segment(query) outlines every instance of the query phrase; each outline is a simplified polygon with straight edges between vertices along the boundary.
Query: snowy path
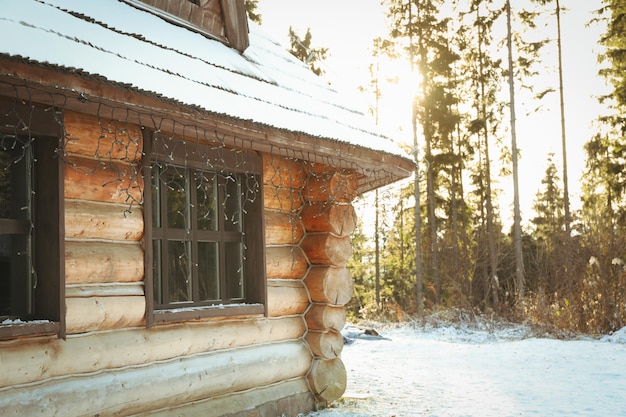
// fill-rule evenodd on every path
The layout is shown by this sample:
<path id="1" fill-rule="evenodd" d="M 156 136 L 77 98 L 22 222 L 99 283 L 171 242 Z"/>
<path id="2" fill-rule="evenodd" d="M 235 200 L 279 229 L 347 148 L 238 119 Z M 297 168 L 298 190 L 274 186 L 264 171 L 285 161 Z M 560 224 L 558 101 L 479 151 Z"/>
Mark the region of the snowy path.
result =
<path id="1" fill-rule="evenodd" d="M 405 327 L 381 332 L 391 340 L 356 339 L 352 344 L 345 346 L 342 355 L 348 374 L 348 388 L 343 398 L 333 408 L 310 414 L 317 417 L 396 416 L 466 416 L 477 417 L 530 416 L 568 416 L 611 417 L 626 416 L 626 335 L 612 339 L 623 343 L 601 342 L 593 339 L 569 341 L 534 338 L 526 338 L 520 328 L 489 332 L 463 329 L 443 328 L 427 331 Z"/>

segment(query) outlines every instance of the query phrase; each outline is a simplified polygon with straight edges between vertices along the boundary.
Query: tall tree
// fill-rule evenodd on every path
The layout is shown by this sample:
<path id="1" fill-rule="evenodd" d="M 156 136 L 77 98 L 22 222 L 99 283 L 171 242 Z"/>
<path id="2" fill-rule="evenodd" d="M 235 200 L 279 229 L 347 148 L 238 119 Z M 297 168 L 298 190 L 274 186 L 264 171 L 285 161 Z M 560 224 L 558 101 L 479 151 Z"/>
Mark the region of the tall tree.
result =
<path id="1" fill-rule="evenodd" d="M 437 214 L 444 208 L 443 203 L 448 194 L 447 186 L 450 182 L 449 156 L 452 151 L 452 136 L 458 119 L 453 111 L 455 100 L 451 65 L 459 58 L 450 47 L 449 17 L 443 17 L 440 9 L 443 3 L 441 0 L 414 0 L 410 1 L 392 0 L 389 3 L 393 26 L 392 35 L 406 46 L 412 64 L 421 79 L 419 96 L 414 104 L 414 120 L 417 134 L 418 125 L 423 136 L 423 162 L 416 158 L 418 163 L 425 162 L 426 195 L 427 243 L 428 275 L 434 289 L 434 302 L 439 304 L 442 294 L 442 283 L 440 267 L 440 220 Z M 416 178 L 416 201 L 419 201 L 419 174 Z M 418 144 L 415 140 L 414 153 L 418 151 Z M 416 217 L 422 215 L 416 209 Z"/>
<path id="2" fill-rule="evenodd" d="M 600 129 L 585 146 L 587 157 L 587 168 L 583 180 L 583 206 L 584 236 L 592 254 L 594 273 L 591 278 L 598 288 L 593 292 L 600 295 L 589 303 L 594 306 L 593 311 L 606 319 L 599 325 L 610 330 L 621 327 L 626 320 L 626 308 L 620 308 L 626 295 L 624 288 L 626 282 L 621 264 L 626 241 L 623 237 L 626 232 L 626 4 L 620 0 L 604 0 L 603 7 L 600 12 L 606 21 L 606 31 L 599 41 L 606 50 L 600 60 L 609 65 L 601 69 L 600 73 L 612 85 L 612 91 L 600 100 L 612 106 L 613 113 L 599 117 Z M 615 264 L 620 266 L 616 271 Z"/>
<path id="3" fill-rule="evenodd" d="M 245 0 L 245 5 L 248 17 L 250 20 L 260 25 L 262 24 L 262 16 L 257 11 L 258 5 L 258 1 L 260 0 Z"/>
<path id="4" fill-rule="evenodd" d="M 519 195 L 518 153 L 517 142 L 515 95 L 513 47 L 513 33 L 511 21 L 511 4 L 510 0 L 506 0 L 507 39 L 508 61 L 509 106 L 510 116 L 511 141 L 512 163 L 514 194 L 514 225 L 513 223 L 514 235 L 515 271 L 517 290 L 517 303 L 520 310 L 523 306 L 524 298 L 524 278 L 521 227 L 521 219 Z"/>
<path id="5" fill-rule="evenodd" d="M 347 267 L 350 271 L 354 283 L 355 295 L 350 301 L 346 307 L 348 315 L 352 318 L 357 318 L 373 305 L 373 299 L 374 295 L 373 290 L 374 273 L 371 266 L 371 262 L 368 262 L 372 254 L 372 248 L 368 245 L 369 241 L 363 229 L 362 221 L 359 217 L 355 231 L 351 234 L 352 254 L 348 262 Z"/>
<path id="6" fill-rule="evenodd" d="M 532 238 L 535 243 L 534 258 L 530 268 L 531 272 L 528 277 L 529 282 L 535 285 L 529 289 L 540 295 L 540 313 L 544 312 L 547 305 L 551 303 L 546 297 L 552 298 L 553 294 L 562 292 L 561 284 L 573 278 L 565 275 L 561 256 L 565 219 L 564 214 L 563 193 L 559 186 L 559 179 L 557 167 L 554 163 L 554 154 L 549 154 L 546 171 L 541 183 L 541 190 L 537 192 L 533 205 L 533 209 L 536 215 L 531 220 L 533 227 Z M 566 251 L 570 248 L 564 248 Z"/>
<path id="7" fill-rule="evenodd" d="M 552 152 L 548 157 L 548 163 L 542 183 L 542 190 L 537 193 L 533 206 L 536 216 L 532 220 L 534 227 L 534 237 L 539 240 L 553 244 L 561 234 L 564 228 L 564 207 L 562 202 L 564 197 L 563 193 L 558 184 L 559 178 L 554 160 L 554 155 Z"/>
<path id="8" fill-rule="evenodd" d="M 412 272 L 415 266 L 414 245 L 410 244 L 412 240 L 414 217 L 411 212 L 409 201 L 413 195 L 413 183 L 400 188 L 399 193 L 392 195 L 384 193 L 388 210 L 394 214 L 393 224 L 389 227 L 387 236 L 383 243 L 385 256 L 381 259 L 381 267 L 384 285 L 381 291 L 382 299 L 391 299 L 405 311 L 419 309 L 418 303 L 416 303 L 414 287 L 415 283 L 415 276 Z"/>
<path id="9" fill-rule="evenodd" d="M 478 225 L 475 238 L 479 242 L 476 248 L 477 263 L 483 264 L 483 247 L 487 248 L 486 266 L 479 269 L 485 283 L 484 300 L 486 305 L 491 298 L 491 304 L 495 307 L 499 306 L 498 281 L 498 236 L 495 223 L 494 198 L 492 187 L 492 157 L 491 152 L 492 136 L 497 130 L 500 106 L 497 102 L 497 94 L 500 88 L 499 78 L 501 61 L 490 54 L 493 44 L 492 30 L 494 23 L 503 13 L 500 9 L 490 7 L 492 2 L 485 0 L 471 0 L 469 14 L 475 29 L 474 46 L 468 49 L 465 59 L 472 75 L 469 81 L 474 92 L 472 106 L 476 114 L 468 124 L 468 131 L 478 139 L 476 143 L 478 166 L 472 177 L 478 198 Z"/>
<path id="10" fill-rule="evenodd" d="M 572 216 L 570 210 L 570 199 L 569 186 L 568 163 L 567 143 L 564 90 L 563 75 L 564 71 L 562 57 L 562 46 L 561 19 L 564 9 L 561 7 L 560 0 L 532 0 L 532 2 L 540 6 L 545 6 L 554 3 L 554 9 L 553 14 L 555 18 L 556 28 L 557 64 L 560 117 L 561 145 L 562 171 L 563 195 L 562 199 L 564 216 L 565 236 L 568 240 L 571 236 Z M 565 259 L 562 261 L 568 266 L 571 262 L 569 255 L 569 251 L 565 251 Z M 552 91 L 550 88 L 547 92 Z"/>
<path id="11" fill-rule="evenodd" d="M 563 74 L 562 51 L 561 20 L 561 11 L 560 0 L 555 0 L 555 13 L 557 25 L 557 49 L 558 63 L 559 85 L 560 118 L 561 126 L 562 167 L 563 183 L 563 189 L 564 197 L 563 201 L 566 232 L 567 236 L 571 235 L 571 219 L 569 195 L 568 165 L 567 150 L 567 142 L 565 118 L 565 104 L 564 97 Z"/>
<path id="12" fill-rule="evenodd" d="M 319 76 L 324 73 L 323 69 L 319 66 L 326 58 L 328 48 L 312 48 L 312 35 L 309 27 L 303 38 L 295 32 L 295 30 L 290 25 L 289 32 L 290 43 L 291 45 L 289 52 L 300 60 L 308 65 L 312 72 Z"/>
<path id="13" fill-rule="evenodd" d="M 626 117 L 624 110 L 626 107 L 626 3 L 621 0 L 603 0 L 603 7 L 599 12 L 604 15 L 607 22 L 607 29 L 605 34 L 601 37 L 600 42 L 605 48 L 605 53 L 600 57 L 602 61 L 607 62 L 609 66 L 601 70 L 600 74 L 604 76 L 611 84 L 613 89 L 609 96 L 605 97 L 614 100 L 618 107 L 618 113 L 611 121 L 625 129 Z"/>

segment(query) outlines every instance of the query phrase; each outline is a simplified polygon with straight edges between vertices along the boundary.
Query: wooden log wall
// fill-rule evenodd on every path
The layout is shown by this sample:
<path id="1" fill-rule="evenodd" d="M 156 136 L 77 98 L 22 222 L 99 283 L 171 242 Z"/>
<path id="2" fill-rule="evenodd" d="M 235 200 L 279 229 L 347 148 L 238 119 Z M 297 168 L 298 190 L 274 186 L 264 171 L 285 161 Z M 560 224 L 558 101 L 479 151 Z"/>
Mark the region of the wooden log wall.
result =
<path id="1" fill-rule="evenodd" d="M 88 333 L 68 336 L 67 342 L 56 338 L 18 339 L 0 342 L 0 361 L 3 371 L 0 375 L 0 392 L 10 386 L 24 386 L 35 383 L 44 383 L 68 376 L 79 376 L 84 373 L 101 372 L 146 364 L 154 364 L 184 356 L 193 356 L 207 352 L 242 348 L 258 344 L 270 344 L 299 339 L 305 332 L 305 322 L 301 316 L 293 316 L 270 319 L 251 318 L 243 320 L 216 320 L 209 322 L 188 322 L 159 326 L 158 330 L 141 328 Z"/>
<path id="2" fill-rule="evenodd" d="M 320 402 L 325 403 L 338 399 L 344 393 L 347 383 L 347 372 L 340 357 L 343 347 L 343 338 L 340 332 L 346 321 L 345 306 L 352 296 L 353 290 L 352 279 L 346 265 L 352 250 L 350 236 L 356 226 L 356 214 L 350 202 L 356 195 L 356 176 L 351 171 L 337 170 L 311 163 L 307 168 L 307 179 L 302 190 L 304 205 L 300 214 L 306 233 L 300 245 L 311 265 L 304 281 L 312 303 L 305 314 L 308 329 L 305 338 L 314 356 L 307 378 L 312 390 Z"/>
<path id="3" fill-rule="evenodd" d="M 142 155 L 142 135 L 139 127 L 122 122 L 66 111 L 64 117 L 66 134 L 65 157 L 67 161 L 64 180 L 65 200 L 65 220 L 66 318 L 67 334 L 73 334 L 141 326 L 145 323 L 145 300 L 143 286 L 143 274 L 144 264 L 142 244 L 144 225 L 141 207 L 143 184 L 139 173 Z"/>
<path id="4" fill-rule="evenodd" d="M 315 401 L 307 378 L 313 359 L 310 347 L 305 341 L 307 326 L 304 315 L 312 304 L 303 280 L 309 269 L 309 261 L 300 244 L 306 233 L 299 213 L 304 203 L 302 192 L 307 175 L 301 162 L 285 158 L 265 157 L 265 220 L 267 225 L 268 317 L 254 316 L 206 319 L 199 321 L 159 325 L 145 330 L 145 295 L 143 283 L 143 217 L 140 205 L 132 202 L 141 201 L 143 185 L 137 173 L 142 151 L 140 128 L 66 110 L 64 115 L 67 140 L 65 148 L 68 164 L 65 171 L 65 248 L 67 341 L 51 336 L 0 341 L 0 415 L 124 415 L 133 414 L 176 415 L 177 410 L 189 411 L 188 415 L 216 416 L 238 412 L 241 405 L 276 407 L 276 415 L 294 415 L 312 410 Z M 341 314 L 316 312 L 322 340 L 326 324 L 341 322 Z M 330 346 L 326 341 L 319 348 Z"/>
<path id="5" fill-rule="evenodd" d="M 264 154 L 263 161 L 265 237 L 266 243 L 266 266 L 268 298 L 268 313 L 270 317 L 304 314 L 309 305 L 309 299 L 307 291 L 302 280 L 306 276 L 309 266 L 308 260 L 300 244 L 305 234 L 304 226 L 298 213 L 304 204 L 301 191 L 306 179 L 306 172 L 301 161 L 272 155 Z"/>
<path id="6" fill-rule="evenodd" d="M 302 342 L 298 340 L 208 352 L 190 356 L 184 356 L 156 363 L 146 363 L 139 366 L 128 366 L 73 378 L 52 379 L 33 384 L 16 386 L 9 390 L 0 391 L 0 409 L 4 415 L 24 415 L 75 416 L 94 415 L 105 416 L 137 414 L 154 409 L 161 409 L 227 394 L 265 387 L 287 380 L 299 378 L 306 373 L 311 364 L 310 352 Z"/>

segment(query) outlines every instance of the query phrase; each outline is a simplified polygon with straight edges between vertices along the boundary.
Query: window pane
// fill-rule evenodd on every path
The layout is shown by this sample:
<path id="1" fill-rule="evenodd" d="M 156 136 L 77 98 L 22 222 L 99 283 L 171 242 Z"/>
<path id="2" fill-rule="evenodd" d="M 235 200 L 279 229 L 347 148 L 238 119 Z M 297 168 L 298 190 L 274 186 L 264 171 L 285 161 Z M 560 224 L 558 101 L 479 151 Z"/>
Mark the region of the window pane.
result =
<path id="1" fill-rule="evenodd" d="M 219 263 L 218 242 L 198 242 L 198 273 L 200 296 L 200 301 L 212 300 L 216 300 L 220 299 L 219 279 Z"/>
<path id="2" fill-rule="evenodd" d="M 226 298 L 231 299 L 244 299 L 244 279 L 243 256 L 243 244 L 240 242 L 229 242 L 225 244 L 226 258 L 226 279 L 227 291 Z"/>
<path id="3" fill-rule="evenodd" d="M 10 218 L 10 202 L 13 201 L 12 195 L 11 178 L 11 173 L 10 169 L 12 160 L 10 152 L 3 148 L 4 142 L 0 146 L 0 218 Z"/>
<path id="4" fill-rule="evenodd" d="M 163 303 L 162 288 L 162 271 L 161 240 L 153 240 L 153 282 L 154 302 L 158 304 Z"/>
<path id="5" fill-rule="evenodd" d="M 189 242 L 179 241 L 168 241 L 168 274 L 169 296 L 170 302 L 183 302 L 192 300 L 191 262 L 190 251 L 190 246 Z"/>
<path id="6" fill-rule="evenodd" d="M 12 316 L 14 313 L 11 302 L 12 290 L 12 278 L 11 257 L 12 249 L 12 240 L 10 235 L 0 235 L 0 316 Z"/>
<path id="7" fill-rule="evenodd" d="M 30 263 L 29 259 L 30 236 L 14 234 L 15 235 L 0 235 L 0 316 L 10 316 L 24 318 L 28 318 L 33 311 L 32 304 L 32 292 L 30 286 Z"/>
<path id="8" fill-rule="evenodd" d="M 217 230 L 217 179 L 216 175 L 197 171 L 194 173 L 196 186 L 197 226 L 199 230 Z"/>
<path id="9" fill-rule="evenodd" d="M 155 164 L 152 168 L 152 193 L 151 197 L 152 209 L 152 223 L 153 227 L 161 227 L 161 209 L 160 205 L 161 197 L 161 169 L 157 166 Z"/>
<path id="10" fill-rule="evenodd" d="M 27 220 L 31 217 L 28 209 L 29 203 L 28 199 L 30 186 L 28 180 L 30 176 L 29 157 L 29 149 L 17 138 L 9 136 L 0 136 L 0 218 L 5 218 Z"/>
<path id="11" fill-rule="evenodd" d="M 169 167 L 161 174 L 166 187 L 167 197 L 167 226 L 171 228 L 188 229 L 189 211 L 190 204 L 188 190 L 188 180 L 186 176 L 187 171 L 182 168 Z"/>
<path id="12" fill-rule="evenodd" d="M 9 222 L 4 229 L 0 229 L 0 316 L 28 319 L 33 310 L 32 302 L 30 249 L 31 191 L 30 181 L 31 175 L 31 148 L 23 143 L 21 139 L 10 136 L 0 136 L 0 218 L 20 221 Z"/>
<path id="13" fill-rule="evenodd" d="M 242 230 L 242 223 L 241 219 L 242 214 L 241 209 L 242 194 L 241 189 L 241 176 L 237 176 L 233 175 L 226 178 L 224 203 L 225 225 L 225 230 L 239 232 Z"/>

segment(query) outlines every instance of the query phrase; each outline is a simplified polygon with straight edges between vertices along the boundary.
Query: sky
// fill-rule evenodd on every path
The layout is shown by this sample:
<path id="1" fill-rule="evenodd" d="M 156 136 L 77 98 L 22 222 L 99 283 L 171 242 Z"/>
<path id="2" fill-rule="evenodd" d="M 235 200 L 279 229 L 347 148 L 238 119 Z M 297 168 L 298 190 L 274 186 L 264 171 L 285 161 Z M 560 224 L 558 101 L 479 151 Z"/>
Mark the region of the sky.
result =
<path id="1" fill-rule="evenodd" d="M 623 371 L 623 364 L 626 359 L 626 327 L 602 338 L 582 337 L 570 340 L 545 337 L 522 325 L 507 325 L 478 318 L 479 322 L 431 324 L 407 323 L 394 327 L 374 324 L 382 337 L 363 336 L 363 328 L 347 325 L 343 332 L 352 342 L 344 346 L 341 356 L 347 371 L 347 388 L 343 398 L 325 410 L 311 413 L 310 417 L 379 417 L 384 416 L 407 417 L 419 416 L 438 417 L 500 417 L 504 416 L 571 417 L 626 416 L 626 375 Z"/>
<path id="2" fill-rule="evenodd" d="M 325 47 L 329 49 L 329 56 L 323 68 L 333 85 L 347 94 L 356 94 L 357 87 L 367 85 L 370 79 L 368 69 L 371 62 L 371 47 L 375 37 L 387 37 L 388 27 L 384 8 L 378 0 L 260 0 L 258 8 L 263 20 L 262 28 L 288 48 L 289 44 L 287 33 L 291 25 L 301 35 L 311 28 L 313 47 Z M 591 12 L 601 6 L 601 0 L 563 0 L 561 5 L 570 9 L 562 15 L 562 24 L 565 108 L 570 198 L 572 209 L 580 208 L 580 179 L 584 164 L 583 144 L 593 135 L 592 123 L 603 110 L 594 98 L 608 91 L 604 82 L 598 75 L 597 57 L 600 50 L 596 43 L 603 29 L 597 25 L 586 25 L 592 17 Z M 552 93 L 543 101 L 540 111 L 526 116 L 538 104 L 518 98 L 516 103 L 517 119 L 517 142 L 521 155 L 519 163 L 520 201 L 523 220 L 532 215 L 532 203 L 544 177 L 549 153 L 555 153 L 555 163 L 562 179 L 560 115 L 557 93 Z M 400 83 L 388 84 L 387 101 L 382 101 L 379 116 L 382 129 L 401 142 L 410 142 L 410 112 L 407 82 L 409 77 L 408 68 L 391 69 L 402 76 Z M 504 222 L 510 221 L 513 201 L 512 177 L 502 180 L 497 186 L 502 190 L 501 209 Z M 545 59 L 553 64 L 553 71 L 548 71 L 544 81 L 558 87 L 558 76 L 556 72 L 556 43 L 547 48 L 553 50 Z M 373 103 L 373 96 L 364 95 L 358 100 L 362 103 Z M 547 27 L 545 35 L 555 38 L 554 27 Z"/>

